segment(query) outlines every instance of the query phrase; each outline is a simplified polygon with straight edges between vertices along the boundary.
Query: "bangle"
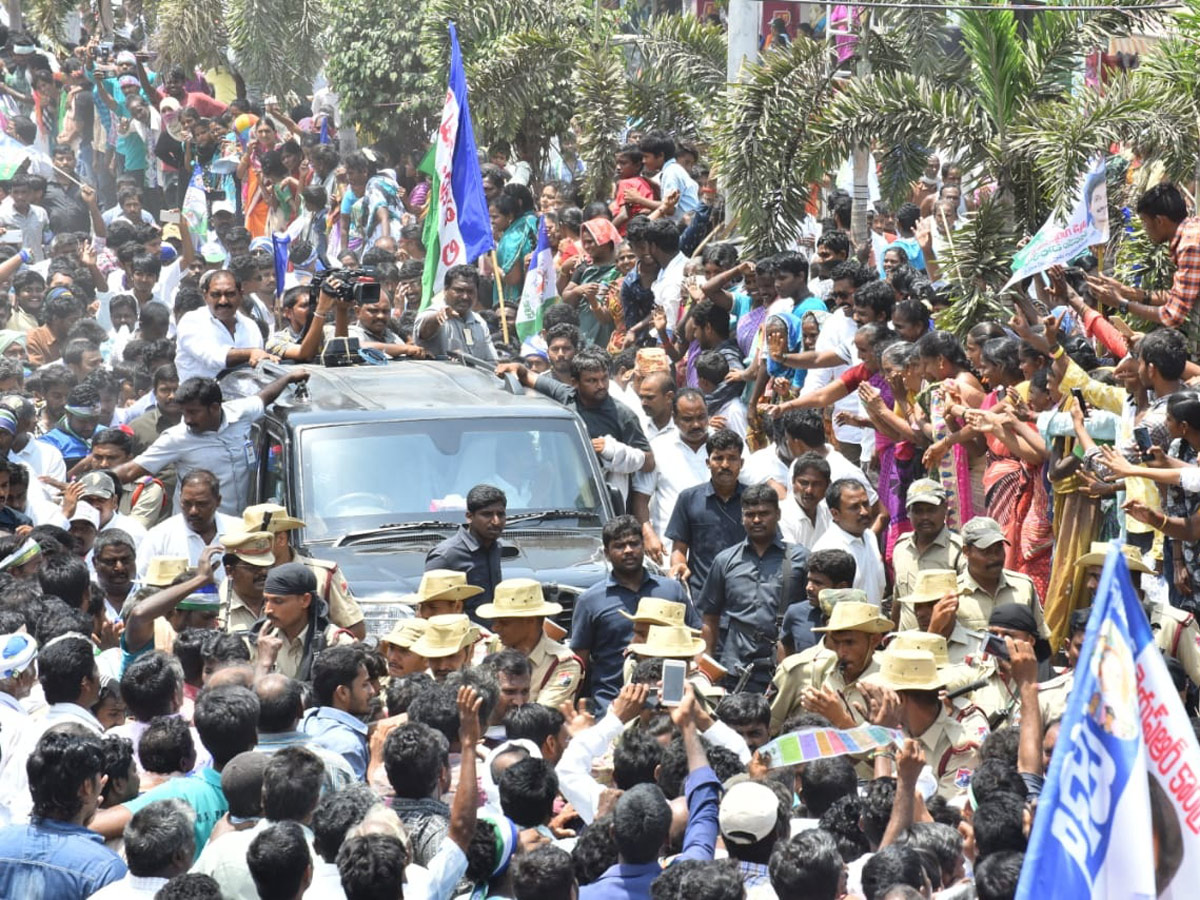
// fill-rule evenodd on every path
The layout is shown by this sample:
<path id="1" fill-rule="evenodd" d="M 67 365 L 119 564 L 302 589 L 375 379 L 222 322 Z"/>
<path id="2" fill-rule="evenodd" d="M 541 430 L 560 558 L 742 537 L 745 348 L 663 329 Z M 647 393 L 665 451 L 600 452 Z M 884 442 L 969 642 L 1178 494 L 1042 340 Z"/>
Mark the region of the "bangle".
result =
<path id="1" fill-rule="evenodd" d="M 1064 349 L 1060 344 L 1053 349 L 1049 355 L 1052 360 L 1056 360 L 1062 357 L 1064 353 Z"/>
<path id="2" fill-rule="evenodd" d="M 1118 307 L 1119 311 L 1123 314 L 1127 314 L 1129 311 L 1129 301 L 1122 298 L 1118 303 Z"/>
<path id="3" fill-rule="evenodd" d="M 1164 510 L 1163 514 L 1163 519 L 1162 523 L 1159 527 L 1159 530 L 1165 530 L 1168 523 L 1168 517 Z"/>
<path id="4" fill-rule="evenodd" d="M 327 318 L 327 313 L 319 311 L 314 311 L 312 315 L 315 317 Z"/>

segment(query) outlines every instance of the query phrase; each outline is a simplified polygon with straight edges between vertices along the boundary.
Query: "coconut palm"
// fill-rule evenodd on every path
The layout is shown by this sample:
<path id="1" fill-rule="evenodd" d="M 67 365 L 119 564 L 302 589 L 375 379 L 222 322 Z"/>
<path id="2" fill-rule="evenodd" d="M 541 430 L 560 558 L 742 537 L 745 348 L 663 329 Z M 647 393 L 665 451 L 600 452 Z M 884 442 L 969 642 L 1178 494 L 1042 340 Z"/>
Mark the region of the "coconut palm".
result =
<path id="1" fill-rule="evenodd" d="M 642 129 L 663 129 L 682 137 L 704 140 L 710 137 L 715 111 L 714 107 L 726 84 L 727 37 L 720 26 L 708 24 L 693 16 L 659 16 L 650 20 L 645 30 L 636 35 L 629 46 L 631 74 L 627 86 L 627 114 Z"/>
<path id="2" fill-rule="evenodd" d="M 319 0 L 225 0 L 225 19 L 230 49 L 233 53 L 237 70 L 246 82 L 256 87 L 263 95 L 302 98 L 311 93 L 313 81 L 323 64 L 324 54 L 323 37 L 328 17 L 324 3 Z"/>
<path id="3" fill-rule="evenodd" d="M 227 46 L 223 0 L 160 0 L 155 4 L 147 4 L 147 15 L 155 20 L 156 26 L 150 42 L 151 46 L 158 54 L 158 67 L 163 70 L 178 65 L 189 71 L 196 67 L 205 68 L 225 64 L 225 50 Z"/>

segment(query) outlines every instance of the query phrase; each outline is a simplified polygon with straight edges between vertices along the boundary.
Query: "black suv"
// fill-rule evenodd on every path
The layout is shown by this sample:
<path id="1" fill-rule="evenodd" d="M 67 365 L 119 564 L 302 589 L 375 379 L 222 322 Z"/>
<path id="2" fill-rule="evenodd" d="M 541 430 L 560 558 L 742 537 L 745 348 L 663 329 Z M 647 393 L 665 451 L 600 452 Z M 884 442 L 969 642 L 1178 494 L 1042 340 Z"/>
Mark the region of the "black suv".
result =
<path id="1" fill-rule="evenodd" d="M 610 497 L 585 428 L 574 413 L 542 395 L 524 392 L 514 381 L 459 362 L 405 361 L 386 365 L 333 368 L 311 366 L 308 383 L 285 393 L 254 428 L 258 460 L 250 493 L 254 502 L 278 502 L 307 524 L 292 537 L 300 552 L 339 563 L 364 609 L 370 634 L 381 635 L 406 611 L 397 598 L 417 589 L 427 552 L 464 522 L 465 496 L 475 484 L 488 483 L 504 489 L 508 499 L 508 526 L 504 535 L 503 575 L 541 580 L 549 598 L 565 605 L 559 623 L 568 626 L 575 595 L 606 575 L 600 530 L 613 514 Z M 234 370 L 221 380 L 226 399 L 253 394 L 280 372 L 279 367 Z"/>

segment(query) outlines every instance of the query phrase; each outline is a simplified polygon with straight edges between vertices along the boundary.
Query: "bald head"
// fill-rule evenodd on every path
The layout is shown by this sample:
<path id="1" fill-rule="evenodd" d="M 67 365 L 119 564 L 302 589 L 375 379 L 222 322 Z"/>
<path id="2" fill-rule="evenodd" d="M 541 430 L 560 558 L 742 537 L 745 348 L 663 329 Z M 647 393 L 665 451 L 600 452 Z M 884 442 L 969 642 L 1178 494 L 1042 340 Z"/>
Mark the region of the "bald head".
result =
<path id="1" fill-rule="evenodd" d="M 296 730 L 297 725 L 303 713 L 303 703 L 302 686 L 298 681 L 280 673 L 272 673 L 260 679 L 253 687 L 260 701 L 259 734 L 269 734 Z"/>
<path id="2" fill-rule="evenodd" d="M 254 670 L 249 664 L 239 663 L 226 666 L 211 674 L 205 683 L 205 687 L 210 688 L 229 685 L 254 688 Z"/>

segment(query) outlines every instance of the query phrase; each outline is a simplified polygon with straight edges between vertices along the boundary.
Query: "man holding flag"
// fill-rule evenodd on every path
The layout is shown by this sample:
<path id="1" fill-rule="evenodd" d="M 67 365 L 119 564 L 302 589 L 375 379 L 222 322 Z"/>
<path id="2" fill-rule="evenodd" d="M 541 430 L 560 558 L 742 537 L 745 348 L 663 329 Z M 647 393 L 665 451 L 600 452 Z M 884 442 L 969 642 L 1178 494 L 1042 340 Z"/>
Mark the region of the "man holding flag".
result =
<path id="1" fill-rule="evenodd" d="M 440 124 L 435 136 L 433 176 L 423 238 L 427 251 L 422 282 L 422 309 L 429 307 L 438 286 L 445 287 L 447 274 L 452 268 L 472 263 L 494 248 L 491 224 L 479 166 L 468 103 L 468 90 L 455 25 L 450 23 L 450 63 L 449 82 Z"/>
<path id="2" fill-rule="evenodd" d="M 1073 898 L 1176 898 L 1193 895 L 1200 878 L 1200 748 L 1135 592 L 1124 556 L 1115 545 L 1108 553 L 1076 670 L 1075 682 L 1040 799 L 1016 895 L 1017 900 Z"/>

